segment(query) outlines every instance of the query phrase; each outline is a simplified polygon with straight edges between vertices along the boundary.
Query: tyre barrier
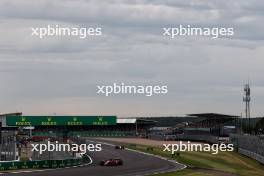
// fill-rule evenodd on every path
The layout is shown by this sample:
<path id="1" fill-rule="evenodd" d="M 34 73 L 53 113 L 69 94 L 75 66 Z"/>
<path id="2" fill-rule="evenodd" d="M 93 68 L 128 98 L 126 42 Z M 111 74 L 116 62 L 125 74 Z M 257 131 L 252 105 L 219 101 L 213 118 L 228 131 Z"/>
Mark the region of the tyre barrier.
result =
<path id="1" fill-rule="evenodd" d="M 0 162 L 0 171 L 10 170 L 25 169 L 38 169 L 43 168 L 41 169 L 56 168 L 60 168 L 67 167 L 76 166 L 80 165 L 84 163 L 83 159 L 66 159 L 64 160 L 47 160 L 29 161 L 20 161 L 4 162 Z"/>

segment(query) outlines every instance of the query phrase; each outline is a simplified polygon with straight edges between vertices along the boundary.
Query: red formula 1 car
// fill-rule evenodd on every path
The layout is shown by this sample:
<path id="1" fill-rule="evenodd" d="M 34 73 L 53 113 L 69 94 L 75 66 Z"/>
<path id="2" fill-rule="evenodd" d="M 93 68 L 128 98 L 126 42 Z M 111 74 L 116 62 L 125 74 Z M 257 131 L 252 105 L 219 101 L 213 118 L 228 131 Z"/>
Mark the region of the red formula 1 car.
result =
<path id="1" fill-rule="evenodd" d="M 100 163 L 101 166 L 119 166 L 123 165 L 123 161 L 120 159 L 109 159 L 105 160 L 102 160 Z"/>

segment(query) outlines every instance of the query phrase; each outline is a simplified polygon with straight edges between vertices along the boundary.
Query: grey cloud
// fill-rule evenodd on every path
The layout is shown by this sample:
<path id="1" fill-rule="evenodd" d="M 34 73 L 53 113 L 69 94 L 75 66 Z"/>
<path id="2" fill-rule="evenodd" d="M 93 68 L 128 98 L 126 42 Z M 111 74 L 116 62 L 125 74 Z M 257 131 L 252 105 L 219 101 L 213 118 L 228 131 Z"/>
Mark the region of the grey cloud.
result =
<path id="1" fill-rule="evenodd" d="M 85 114 L 90 113 L 128 115 L 172 115 L 193 112 L 204 112 L 211 111 L 235 114 L 239 114 L 243 109 L 241 105 L 242 87 L 244 82 L 249 78 L 256 88 L 252 87 L 254 98 L 254 114 L 262 114 L 263 94 L 263 58 L 264 50 L 263 43 L 264 35 L 262 31 L 263 25 L 263 3 L 257 0 L 253 1 L 239 0 L 225 2 L 214 0 L 207 1 L 161 0 L 154 0 L 134 1 L 124 0 L 86 1 L 82 0 L 76 1 L 31 1 L 27 0 L 14 2 L 3 0 L 0 4 L 0 38 L 0 80 L 3 84 L 0 88 L 0 95 L 3 99 L 0 103 L 1 112 L 21 110 L 28 114 L 35 113 Z M 84 26 L 104 26 L 104 36 L 99 38 L 83 40 L 72 38 L 51 38 L 40 40 L 30 36 L 30 26 L 44 26 L 48 24 L 59 24 L 69 26 L 77 25 Z M 109 98 L 99 97 L 95 94 L 97 84 L 111 84 L 115 82 L 121 82 L 137 84 L 165 84 L 169 86 L 169 95 L 147 98 L 143 97 L 119 96 Z M 202 26 L 234 26 L 237 34 L 233 37 L 213 40 L 209 38 L 199 37 L 183 37 L 172 40 L 162 37 L 162 27 L 177 25 L 181 23 Z M 102 110 L 102 106 L 107 108 Z"/>

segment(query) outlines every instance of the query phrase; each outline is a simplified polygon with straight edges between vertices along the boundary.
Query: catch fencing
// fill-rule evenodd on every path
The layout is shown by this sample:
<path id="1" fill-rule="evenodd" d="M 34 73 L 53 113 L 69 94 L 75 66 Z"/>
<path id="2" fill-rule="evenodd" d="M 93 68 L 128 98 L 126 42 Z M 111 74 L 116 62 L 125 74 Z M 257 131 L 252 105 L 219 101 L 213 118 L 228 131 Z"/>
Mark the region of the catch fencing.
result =
<path id="1" fill-rule="evenodd" d="M 179 140 L 186 141 L 198 141 L 210 143 L 218 143 L 218 137 L 211 135 L 185 135 L 187 134 L 179 135 L 170 135 L 154 134 L 150 134 L 149 133 L 148 138 L 156 140 L 162 140 L 177 141 L 181 141 Z"/>
<path id="2" fill-rule="evenodd" d="M 252 158 L 264 164 L 264 137 L 259 136 L 247 135 L 243 135 L 231 134 L 230 137 L 230 142 L 233 143 L 236 148 L 238 152 L 242 154 Z"/>

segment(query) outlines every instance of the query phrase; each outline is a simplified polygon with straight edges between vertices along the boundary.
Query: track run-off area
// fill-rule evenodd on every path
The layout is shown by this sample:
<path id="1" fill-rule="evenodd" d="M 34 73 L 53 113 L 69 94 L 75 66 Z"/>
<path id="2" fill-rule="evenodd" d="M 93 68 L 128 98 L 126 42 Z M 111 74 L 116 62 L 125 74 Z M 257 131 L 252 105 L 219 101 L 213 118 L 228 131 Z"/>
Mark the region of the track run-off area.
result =
<path id="1" fill-rule="evenodd" d="M 91 161 L 89 165 L 74 167 L 54 169 L 32 170 L 16 170 L 4 173 L 1 173 L 1 175 L 8 175 L 31 176 L 82 176 L 86 175 L 91 176 L 138 176 L 149 175 L 158 173 L 162 173 L 184 169 L 186 166 L 171 160 L 157 156 L 152 155 L 128 149 L 121 150 L 119 149 L 115 149 L 115 145 L 111 144 L 111 142 L 106 143 L 97 139 L 87 139 L 86 142 L 88 144 L 95 143 L 102 143 L 102 151 L 98 152 L 92 152 L 88 153 L 91 158 Z M 123 160 L 123 166 L 100 166 L 99 163 L 102 160 L 110 159 L 111 158 L 119 158 Z"/>

